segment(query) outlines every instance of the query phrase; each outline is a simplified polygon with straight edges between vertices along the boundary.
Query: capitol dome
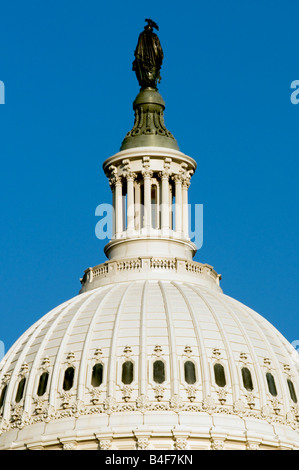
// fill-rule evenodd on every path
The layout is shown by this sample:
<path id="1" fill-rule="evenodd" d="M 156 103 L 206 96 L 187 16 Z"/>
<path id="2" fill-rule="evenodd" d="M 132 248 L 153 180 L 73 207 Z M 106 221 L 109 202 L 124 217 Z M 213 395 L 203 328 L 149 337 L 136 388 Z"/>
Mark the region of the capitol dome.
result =
<path id="1" fill-rule="evenodd" d="M 240 449 L 299 449 L 299 399 L 298 355 L 289 342 L 262 316 L 224 293 L 220 285 L 221 277 L 210 265 L 192 261 L 197 248 L 189 238 L 188 193 L 191 178 L 196 170 L 196 161 L 181 152 L 174 137 L 165 127 L 163 115 L 165 104 L 157 90 L 138 68 L 146 87 L 142 87 L 134 103 L 135 118 L 134 127 L 125 137 L 119 152 L 105 160 L 103 167 L 111 187 L 114 213 L 113 222 L 113 236 L 105 248 L 106 262 L 85 270 L 78 295 L 55 308 L 29 328 L 15 343 L 0 363 L 0 450 L 13 449 L 75 449 L 125 450 Z M 153 33 L 151 23 L 146 32 Z"/>
<path id="2" fill-rule="evenodd" d="M 270 323 L 254 311 L 221 292 L 215 272 L 209 266 L 186 262 L 185 272 L 178 276 L 178 263 L 152 259 L 149 268 L 142 268 L 142 259 L 126 266 L 118 264 L 119 282 L 106 284 L 83 293 L 57 307 L 32 326 L 16 343 L 7 355 L 2 365 L 1 378 L 7 387 L 1 427 L 0 449 L 74 448 L 79 449 L 208 449 L 212 448 L 235 449 L 299 449 L 298 414 L 296 391 L 299 385 L 296 364 L 292 359 L 292 347 Z M 152 279 L 144 279 L 143 272 L 152 273 Z M 136 278 L 135 280 L 125 280 L 128 274 Z"/>

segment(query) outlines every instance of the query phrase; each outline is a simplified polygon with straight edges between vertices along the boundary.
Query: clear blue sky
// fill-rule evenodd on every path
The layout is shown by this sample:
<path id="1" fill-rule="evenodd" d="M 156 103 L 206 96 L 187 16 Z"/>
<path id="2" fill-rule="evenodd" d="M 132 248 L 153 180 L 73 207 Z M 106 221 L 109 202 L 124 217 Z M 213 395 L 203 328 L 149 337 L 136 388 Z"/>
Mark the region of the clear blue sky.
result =
<path id="1" fill-rule="evenodd" d="M 165 122 L 175 136 L 182 151 L 197 160 L 198 168 L 190 188 L 191 202 L 204 204 L 204 242 L 195 259 L 213 265 L 222 276 L 223 291 L 259 312 L 275 325 L 289 341 L 299 340 L 298 294 L 298 159 L 299 105 L 290 103 L 291 81 L 299 79 L 298 40 L 299 5 L 297 0 L 227 0 L 143 2 L 139 1 L 109 2 L 69 0 L 46 2 L 28 0 L 4 2 L 1 7 L 0 48 L 0 79 L 5 85 L 5 105 L 0 105 L 1 204 L 0 337 L 7 349 L 30 325 L 55 306 L 77 294 L 84 269 L 105 261 L 103 250 L 105 243 L 95 237 L 95 210 L 98 204 L 110 201 L 110 189 L 102 170 L 103 161 L 118 151 L 125 134 L 133 125 L 132 103 L 138 91 L 137 79 L 131 69 L 137 39 L 147 17 L 154 19 L 160 26 L 159 35 L 165 56 L 159 90 L 166 102 Z"/>

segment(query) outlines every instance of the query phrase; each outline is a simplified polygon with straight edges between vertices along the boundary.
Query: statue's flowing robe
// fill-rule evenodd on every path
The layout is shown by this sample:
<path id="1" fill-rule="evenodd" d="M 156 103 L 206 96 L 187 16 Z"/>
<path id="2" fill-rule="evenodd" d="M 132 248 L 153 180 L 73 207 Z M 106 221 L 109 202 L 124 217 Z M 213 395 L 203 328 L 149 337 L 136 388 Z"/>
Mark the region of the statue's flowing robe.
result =
<path id="1" fill-rule="evenodd" d="M 135 52 L 135 59 L 133 63 L 133 70 L 135 70 L 137 77 L 141 86 L 155 86 L 160 79 L 160 74 L 159 72 L 162 64 L 163 56 L 163 51 L 158 36 L 150 30 L 144 30 L 139 36 L 137 46 Z"/>

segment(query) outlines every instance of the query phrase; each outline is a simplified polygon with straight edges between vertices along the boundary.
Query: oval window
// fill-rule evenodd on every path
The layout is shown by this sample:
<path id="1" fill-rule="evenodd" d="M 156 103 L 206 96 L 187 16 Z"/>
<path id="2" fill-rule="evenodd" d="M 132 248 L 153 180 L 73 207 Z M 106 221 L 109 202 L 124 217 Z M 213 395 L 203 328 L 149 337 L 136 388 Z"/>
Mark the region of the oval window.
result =
<path id="1" fill-rule="evenodd" d="M 288 386 L 291 398 L 294 403 L 297 403 L 297 398 L 295 390 L 293 383 L 290 379 L 287 379 Z"/>
<path id="2" fill-rule="evenodd" d="M 224 368 L 221 363 L 216 363 L 214 366 L 214 370 L 215 380 L 216 384 L 220 387 L 224 387 L 226 384 L 225 373 Z"/>
<path id="3" fill-rule="evenodd" d="M 196 381 L 196 375 L 195 364 L 191 361 L 187 361 L 184 363 L 184 367 L 185 381 L 189 384 L 194 384 Z"/>
<path id="4" fill-rule="evenodd" d="M 26 382 L 26 378 L 23 377 L 20 381 L 18 385 L 18 387 L 16 396 L 15 400 L 17 404 L 18 403 L 22 400 L 24 392 Z"/>
<path id="5" fill-rule="evenodd" d="M 6 394 L 7 388 L 7 383 L 3 388 L 1 393 L 0 400 L 0 410 L 3 406 Z"/>
<path id="6" fill-rule="evenodd" d="M 48 379 L 49 375 L 48 372 L 44 372 L 40 377 L 39 382 L 37 393 L 38 396 L 42 396 L 45 394 L 47 387 Z"/>
<path id="7" fill-rule="evenodd" d="M 277 391 L 274 378 L 272 374 L 269 372 L 267 372 L 266 375 L 267 382 L 269 391 L 272 396 L 277 396 Z"/>
<path id="8" fill-rule="evenodd" d="M 164 382 L 165 380 L 165 365 L 163 361 L 159 360 L 158 360 L 153 363 L 153 379 L 156 383 L 160 384 Z"/>
<path id="9" fill-rule="evenodd" d="M 92 372 L 91 385 L 94 387 L 98 387 L 102 384 L 103 378 L 103 365 L 100 363 L 98 363 L 93 366 Z"/>
<path id="10" fill-rule="evenodd" d="M 73 386 L 74 377 L 74 373 L 75 371 L 73 367 L 68 367 L 66 370 L 64 375 L 63 388 L 65 391 L 69 391 Z"/>
<path id="11" fill-rule="evenodd" d="M 122 368 L 122 379 L 121 379 L 124 384 L 130 384 L 133 382 L 133 378 L 134 368 L 133 364 L 131 361 L 127 361 L 123 363 Z"/>
<path id="12" fill-rule="evenodd" d="M 242 376 L 244 388 L 249 391 L 251 391 L 253 390 L 253 386 L 251 374 L 250 370 L 246 367 L 243 367 L 241 373 L 242 371 Z"/>

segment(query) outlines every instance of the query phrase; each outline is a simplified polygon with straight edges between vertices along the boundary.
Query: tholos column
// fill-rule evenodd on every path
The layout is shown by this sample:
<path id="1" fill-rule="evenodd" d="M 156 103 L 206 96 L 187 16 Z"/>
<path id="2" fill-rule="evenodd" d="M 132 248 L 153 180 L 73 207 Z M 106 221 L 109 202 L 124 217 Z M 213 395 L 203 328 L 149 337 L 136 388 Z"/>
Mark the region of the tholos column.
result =
<path id="1" fill-rule="evenodd" d="M 130 171 L 131 172 L 128 172 L 126 176 L 127 182 L 127 234 L 130 235 L 134 230 L 134 218 L 135 214 L 134 195 L 134 180 L 136 176 L 136 174 L 135 174 Z"/>
<path id="2" fill-rule="evenodd" d="M 120 177 L 116 177 L 115 180 L 115 226 L 116 238 L 118 238 L 123 231 L 123 211 L 122 190 L 122 180 Z"/>
<path id="3" fill-rule="evenodd" d="M 172 231 L 173 228 L 173 193 L 172 186 L 173 185 L 169 184 L 169 226 Z"/>
<path id="4" fill-rule="evenodd" d="M 115 166 L 111 165 L 109 168 L 109 172 L 108 176 L 109 180 L 109 184 L 111 188 L 112 194 L 112 205 L 113 209 L 112 218 L 112 236 L 115 237 L 116 235 L 116 218 L 115 209 L 116 205 L 115 200 L 115 184 L 117 177 L 117 169 Z"/>
<path id="5" fill-rule="evenodd" d="M 135 230 L 139 232 L 142 226 L 141 213 L 141 189 L 140 182 L 136 181 L 135 180 L 134 187 L 134 194 L 135 192 L 134 205 L 135 212 L 134 216 Z"/>
<path id="6" fill-rule="evenodd" d="M 114 183 L 110 183 L 112 194 L 112 205 L 113 209 L 112 220 L 112 236 L 114 237 L 116 233 L 116 229 L 115 212 L 115 185 Z"/>
<path id="7" fill-rule="evenodd" d="M 153 173 L 151 170 L 147 169 L 142 172 L 144 181 L 144 218 L 143 227 L 147 230 L 149 230 L 151 226 L 151 180 Z"/>
<path id="8" fill-rule="evenodd" d="M 167 233 L 169 232 L 170 225 L 169 206 L 169 171 L 165 170 L 164 171 L 160 173 L 160 176 L 162 181 L 162 185 L 161 218 L 161 226 L 162 232 Z"/>
<path id="9" fill-rule="evenodd" d="M 180 236 L 182 232 L 182 175 L 176 174 L 173 178 L 175 182 L 175 230 Z"/>
<path id="10" fill-rule="evenodd" d="M 190 183 L 189 178 L 185 178 L 182 183 L 182 222 L 183 234 L 184 238 L 188 239 L 189 237 L 189 232 L 188 203 L 188 189 L 190 185 Z"/>

